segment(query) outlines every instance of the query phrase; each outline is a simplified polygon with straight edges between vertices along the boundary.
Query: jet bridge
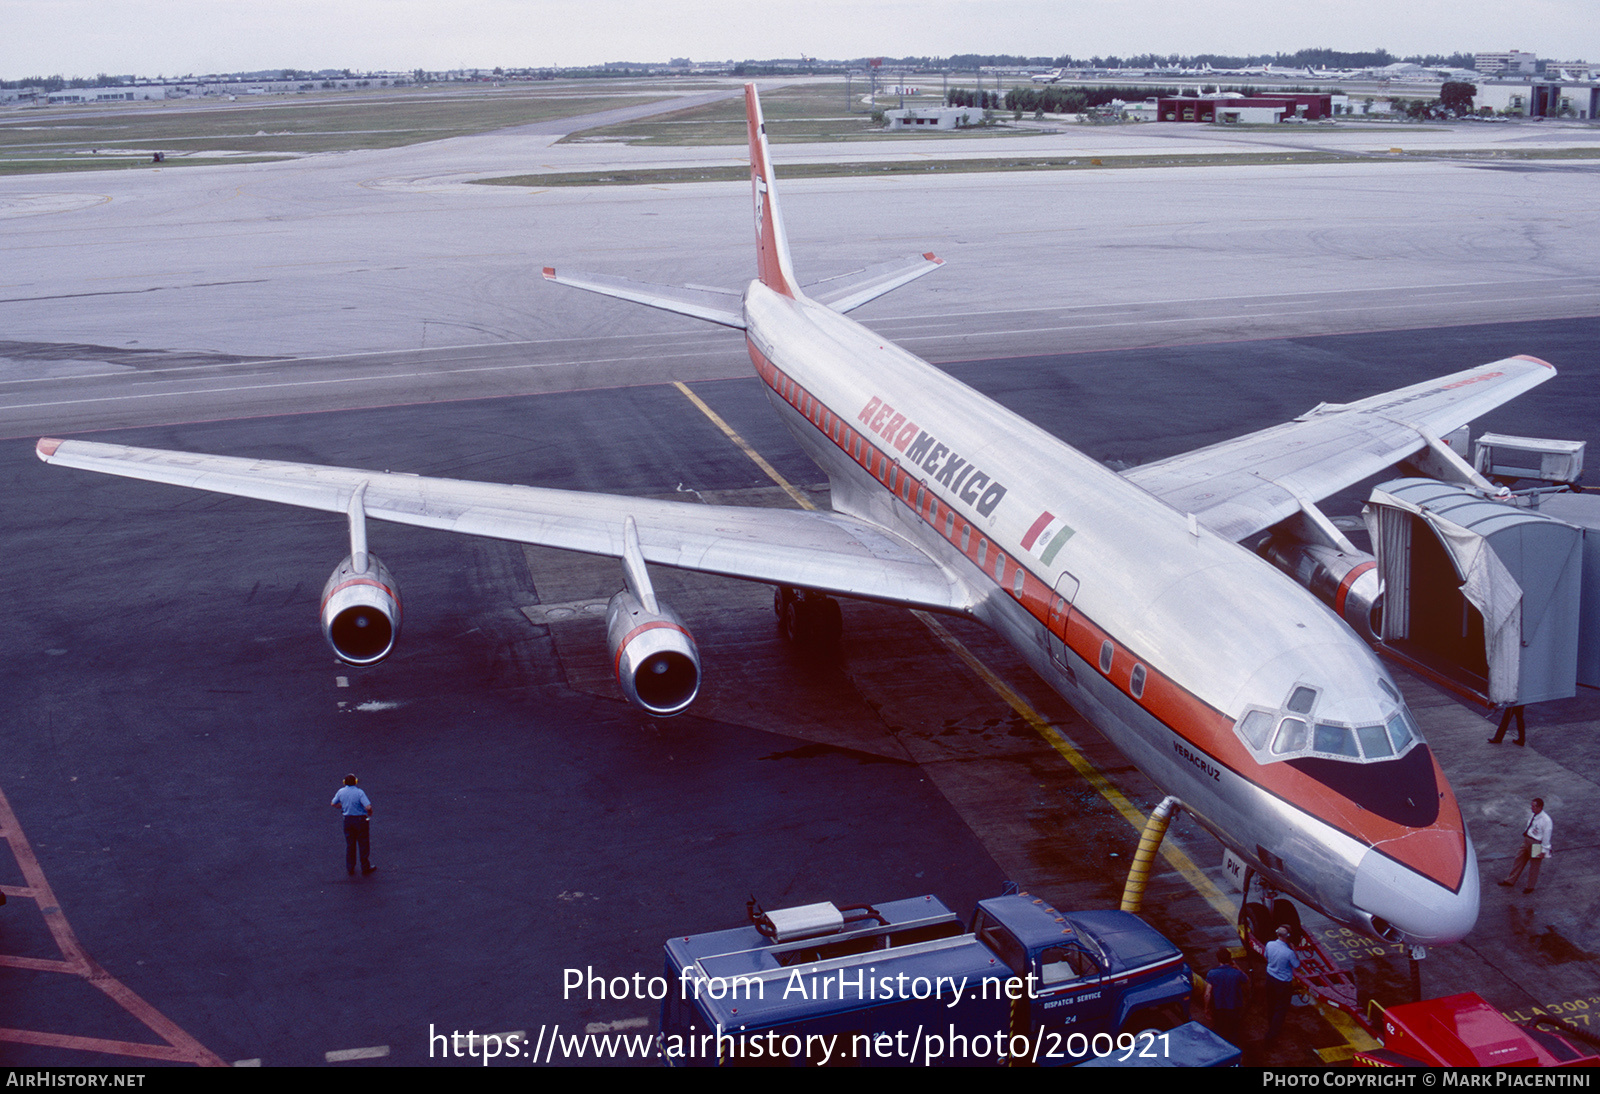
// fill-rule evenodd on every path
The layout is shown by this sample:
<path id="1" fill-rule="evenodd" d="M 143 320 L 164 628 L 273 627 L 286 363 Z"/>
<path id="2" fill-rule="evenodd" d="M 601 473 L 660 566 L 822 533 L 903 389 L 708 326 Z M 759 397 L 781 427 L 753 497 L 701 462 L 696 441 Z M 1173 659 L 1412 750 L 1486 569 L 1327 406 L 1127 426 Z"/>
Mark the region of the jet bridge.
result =
<path id="1" fill-rule="evenodd" d="M 1420 477 L 1389 481 L 1374 488 L 1364 512 L 1384 586 L 1379 649 L 1464 698 L 1489 706 L 1521 704 L 1571 697 L 1579 680 L 1579 641 L 1583 601 L 1584 531 L 1529 504 L 1492 500 L 1467 487 Z M 1600 520 L 1596 520 L 1596 552 L 1600 555 Z"/>

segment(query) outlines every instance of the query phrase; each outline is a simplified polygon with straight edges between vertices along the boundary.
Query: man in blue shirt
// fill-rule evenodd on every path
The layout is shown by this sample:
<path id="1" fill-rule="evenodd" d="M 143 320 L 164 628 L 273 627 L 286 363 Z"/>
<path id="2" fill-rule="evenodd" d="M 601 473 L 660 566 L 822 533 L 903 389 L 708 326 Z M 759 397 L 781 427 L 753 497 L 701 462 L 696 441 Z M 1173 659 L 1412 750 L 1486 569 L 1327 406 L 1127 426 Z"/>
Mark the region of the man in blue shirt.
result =
<path id="1" fill-rule="evenodd" d="M 1290 943 L 1291 932 L 1288 926 L 1278 926 L 1274 940 L 1265 946 L 1265 956 L 1267 963 L 1267 988 L 1270 1005 L 1270 1015 L 1266 1038 L 1267 1043 L 1274 1041 L 1281 1031 L 1294 991 L 1294 975 L 1303 962 Z"/>
<path id="2" fill-rule="evenodd" d="M 378 868 L 370 863 L 370 844 L 369 821 L 373 811 L 372 803 L 365 792 L 359 789 L 357 775 L 347 774 L 344 778 L 343 785 L 335 795 L 331 805 L 342 810 L 347 853 L 347 874 L 354 876 L 358 851 L 363 875 L 370 874 Z"/>
<path id="3" fill-rule="evenodd" d="M 1217 950 L 1218 966 L 1205 976 L 1206 998 L 1215 1031 L 1226 1040 L 1237 1046 L 1241 1043 L 1242 1022 L 1249 982 L 1248 978 L 1236 967 L 1231 951 L 1224 947 Z"/>

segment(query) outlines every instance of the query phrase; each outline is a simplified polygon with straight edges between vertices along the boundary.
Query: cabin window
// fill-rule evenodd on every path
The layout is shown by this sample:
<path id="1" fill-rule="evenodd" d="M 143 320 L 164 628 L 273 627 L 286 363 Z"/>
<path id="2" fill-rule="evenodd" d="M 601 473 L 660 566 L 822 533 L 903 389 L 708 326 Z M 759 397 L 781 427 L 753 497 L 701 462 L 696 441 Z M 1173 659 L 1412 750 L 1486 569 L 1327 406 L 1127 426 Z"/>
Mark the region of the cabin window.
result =
<path id="1" fill-rule="evenodd" d="M 1108 639 L 1103 641 L 1099 658 L 1099 667 L 1103 674 L 1110 674 L 1114 659 L 1114 644 Z"/>
<path id="2" fill-rule="evenodd" d="M 960 549 L 964 553 L 968 552 L 971 530 L 971 526 L 963 523 L 961 535 Z"/>
<path id="3" fill-rule="evenodd" d="M 1006 559 L 1003 553 L 997 554 L 995 570 L 996 581 L 1003 586 L 1005 578 L 1005 573 Z"/>
<path id="4" fill-rule="evenodd" d="M 955 516 L 953 510 L 945 509 L 945 527 L 944 536 L 948 539 L 953 537 Z"/>
<path id="5" fill-rule="evenodd" d="M 1134 698 L 1142 698 L 1144 691 L 1148 672 L 1143 664 L 1135 664 L 1130 677 L 1130 691 Z"/>
<path id="6" fill-rule="evenodd" d="M 1020 600 L 1023 595 L 1025 584 L 1025 571 L 1019 566 L 1014 573 L 1013 582 L 1013 595 Z"/>
<path id="7" fill-rule="evenodd" d="M 980 567 L 985 566 L 988 545 L 986 539 L 980 538 L 978 543 L 977 552 L 977 562 Z"/>

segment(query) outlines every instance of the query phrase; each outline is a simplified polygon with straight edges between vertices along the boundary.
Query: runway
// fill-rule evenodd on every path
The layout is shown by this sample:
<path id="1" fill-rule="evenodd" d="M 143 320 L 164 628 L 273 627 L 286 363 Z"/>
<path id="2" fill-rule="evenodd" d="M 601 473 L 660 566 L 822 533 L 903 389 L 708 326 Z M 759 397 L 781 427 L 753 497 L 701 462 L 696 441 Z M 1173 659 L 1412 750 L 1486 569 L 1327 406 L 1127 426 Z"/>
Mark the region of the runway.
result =
<path id="1" fill-rule="evenodd" d="M 6 506 L 4 793 L 17 822 L 0 857 L 0 1030 L 50 1033 L 30 1042 L 0 1034 L 0 1061 L 18 1066 L 130 1062 L 95 1046 L 166 1043 L 144 1012 L 64 967 L 57 921 L 25 894 L 24 841 L 85 955 L 219 1062 L 445 1064 L 429 1032 L 650 1032 L 656 1003 L 562 993 L 566 969 L 653 976 L 667 935 L 736 925 L 751 894 L 768 906 L 936 894 L 963 910 L 1013 879 L 1067 908 L 1114 904 L 1137 834 L 1064 758 L 1077 751 L 1138 809 L 1161 796 L 979 627 L 943 624 L 990 680 L 938 633 L 899 609 L 846 604 L 846 641 L 836 661 L 799 658 L 777 636 L 767 587 L 663 572 L 659 590 L 694 627 L 707 668 L 706 695 L 688 716 L 657 722 L 622 704 L 608 675 L 599 623 L 579 609 L 619 587 L 616 563 L 385 525 L 372 544 L 399 579 L 408 613 L 396 656 L 371 670 L 337 666 L 316 632 L 316 590 L 346 548 L 342 519 L 46 468 L 30 452 L 40 434 L 651 496 L 783 505 L 781 490 L 674 385 L 690 387 L 787 481 L 823 500 L 826 485 L 768 411 L 736 336 L 542 284 L 545 262 L 646 279 L 738 286 L 748 274 L 748 190 L 721 184 L 526 194 L 451 184 L 438 190 L 364 184 L 397 174 L 398 153 L 96 179 L 111 201 L 72 204 L 82 178 L 0 179 L 0 195 L 29 189 L 49 211 L 5 222 L 7 248 L 25 256 L 0 291 L 0 498 Z M 1600 443 L 1600 267 L 1579 182 L 1434 164 L 814 182 L 784 188 L 803 278 L 929 248 L 950 266 L 858 314 L 862 320 L 1101 460 L 1139 463 L 1510 352 L 1554 362 L 1559 376 L 1479 426 Z M 1488 885 L 1478 932 L 1427 959 L 1428 993 L 1477 990 L 1506 1010 L 1541 1006 L 1582 1018 L 1599 1006 L 1592 700 L 1530 711 L 1531 748 L 1489 750 L 1481 719 L 1411 682 L 1407 694 L 1461 799 L 1489 879 L 1511 857 L 1527 796 L 1544 792 L 1560 850 L 1536 899 Z M 1231 928 L 1189 878 L 1161 870 L 1148 913 L 1202 968 Z M 348 881 L 330 797 L 348 769 L 373 796 L 375 876 Z M 1332 1061 L 1349 1047 L 1315 1017 L 1301 1013 L 1277 1063 Z M 1404 993 L 1410 969 L 1334 932 L 1368 992 Z M 407 153 L 414 159 L 511 158 L 527 135 Z M 1172 837 L 1214 884 L 1220 855 L 1209 837 L 1184 820 Z"/>

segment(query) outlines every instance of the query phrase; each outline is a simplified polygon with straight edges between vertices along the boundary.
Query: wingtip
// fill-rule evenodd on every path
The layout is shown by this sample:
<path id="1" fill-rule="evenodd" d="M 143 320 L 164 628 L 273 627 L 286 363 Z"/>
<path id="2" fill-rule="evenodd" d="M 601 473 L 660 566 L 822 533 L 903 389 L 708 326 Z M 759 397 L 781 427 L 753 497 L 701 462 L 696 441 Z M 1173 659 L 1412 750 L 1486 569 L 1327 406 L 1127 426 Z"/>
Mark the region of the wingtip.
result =
<path id="1" fill-rule="evenodd" d="M 1548 362 L 1531 355 L 1520 354 L 1514 356 L 1513 359 L 1528 361 L 1550 369 L 1554 372 L 1554 366 Z"/>
<path id="2" fill-rule="evenodd" d="M 556 272 L 554 267 L 545 266 L 542 271 L 544 279 L 552 281 L 556 280 Z"/>
<path id="3" fill-rule="evenodd" d="M 39 459 L 48 462 L 63 441 L 56 438 L 40 438 L 36 445 L 36 453 Z"/>
<path id="4" fill-rule="evenodd" d="M 940 258 L 931 252 L 925 252 L 922 256 L 924 259 L 935 264 L 943 264 L 944 260 Z"/>

